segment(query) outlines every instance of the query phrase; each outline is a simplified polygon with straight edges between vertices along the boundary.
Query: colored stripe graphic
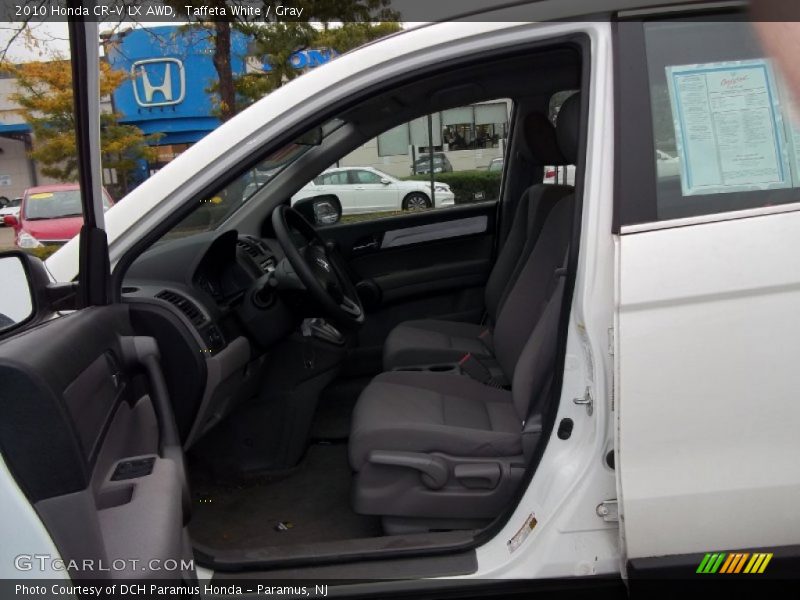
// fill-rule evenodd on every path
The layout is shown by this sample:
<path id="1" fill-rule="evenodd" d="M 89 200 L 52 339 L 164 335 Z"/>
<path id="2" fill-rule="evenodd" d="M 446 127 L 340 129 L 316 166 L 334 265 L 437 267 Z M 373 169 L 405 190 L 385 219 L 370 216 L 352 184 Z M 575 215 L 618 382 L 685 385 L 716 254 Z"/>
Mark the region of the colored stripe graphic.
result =
<path id="1" fill-rule="evenodd" d="M 735 566 L 731 568 L 731 573 L 739 573 L 744 566 L 745 562 L 749 558 L 749 553 L 743 553 L 739 555 L 739 558 Z"/>
<path id="2" fill-rule="evenodd" d="M 748 553 L 744 552 L 728 553 L 706 553 L 697 568 L 696 573 L 707 574 L 713 574 L 717 573 L 724 574 L 760 574 L 764 572 L 773 555 L 772 553 Z"/>
<path id="3" fill-rule="evenodd" d="M 705 574 L 712 573 L 716 573 L 726 556 L 726 553 L 709 553 L 704 556 L 696 572 Z"/>
<path id="4" fill-rule="evenodd" d="M 727 559 L 722 566 L 720 570 L 720 573 L 725 573 L 729 572 L 731 565 L 735 560 L 737 555 L 735 554 L 729 554 Z"/>
<path id="5" fill-rule="evenodd" d="M 702 560 L 698 567 L 696 571 L 696 573 L 705 573 L 705 569 L 707 565 L 710 560 L 711 554 L 707 553 Z"/>
<path id="6" fill-rule="evenodd" d="M 742 555 L 739 553 L 730 553 L 729 556 L 730 560 L 725 563 L 722 567 L 719 572 L 723 574 L 732 573 L 740 560 Z"/>
<path id="7" fill-rule="evenodd" d="M 757 573 L 764 573 L 768 563 L 770 562 L 773 556 L 773 553 L 766 553 L 762 555 L 764 558 L 759 567 Z M 755 570 L 752 572 L 756 572 Z"/>

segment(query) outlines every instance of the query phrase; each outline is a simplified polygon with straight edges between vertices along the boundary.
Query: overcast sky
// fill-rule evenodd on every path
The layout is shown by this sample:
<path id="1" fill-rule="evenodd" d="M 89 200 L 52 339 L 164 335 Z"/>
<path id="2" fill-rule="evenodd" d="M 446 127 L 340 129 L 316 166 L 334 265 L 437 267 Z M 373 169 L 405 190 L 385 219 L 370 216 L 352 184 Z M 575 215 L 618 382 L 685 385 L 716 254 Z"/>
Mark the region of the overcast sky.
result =
<path id="1" fill-rule="evenodd" d="M 69 53 L 68 30 L 66 22 L 33 22 L 28 25 L 31 33 L 30 37 L 40 41 L 39 48 L 33 47 L 27 42 L 24 35 L 17 36 L 9 47 L 9 42 L 20 27 L 20 23 L 0 22 L 0 55 L 8 47 L 6 58 L 13 62 L 18 63 L 50 59 L 55 53 L 67 58 Z M 123 29 L 131 28 L 132 24 L 126 23 L 121 26 L 115 23 L 106 25 L 101 24 L 99 29 L 101 33 L 116 27 Z M 176 22 L 149 22 L 144 26 L 153 27 L 167 25 L 175 26 Z M 407 22 L 400 25 L 406 29 L 422 24 L 421 22 Z"/>
<path id="2" fill-rule="evenodd" d="M 32 47 L 26 42 L 24 34 L 17 36 L 9 48 L 9 42 L 20 27 L 20 23 L 0 22 L 0 53 L 8 47 L 7 59 L 13 62 L 25 62 L 48 59 L 55 54 L 59 54 L 65 57 L 69 55 L 68 28 L 66 22 L 33 22 L 28 25 L 32 37 L 41 42 L 39 49 Z M 173 22 L 153 22 L 146 25 L 152 27 L 164 25 L 177 25 Z M 101 33 L 109 30 L 118 24 L 108 25 L 101 24 L 99 29 Z M 129 22 L 120 27 L 126 29 L 132 27 Z"/>
<path id="3" fill-rule="evenodd" d="M 33 36 L 44 43 L 44 48 L 38 51 L 27 46 L 23 35 L 19 35 L 9 47 L 9 42 L 20 27 L 20 23 L 0 22 L 0 53 L 8 47 L 7 58 L 13 62 L 25 62 L 49 57 L 51 52 L 56 52 L 67 56 L 69 49 L 67 23 L 31 23 L 29 27 Z"/>

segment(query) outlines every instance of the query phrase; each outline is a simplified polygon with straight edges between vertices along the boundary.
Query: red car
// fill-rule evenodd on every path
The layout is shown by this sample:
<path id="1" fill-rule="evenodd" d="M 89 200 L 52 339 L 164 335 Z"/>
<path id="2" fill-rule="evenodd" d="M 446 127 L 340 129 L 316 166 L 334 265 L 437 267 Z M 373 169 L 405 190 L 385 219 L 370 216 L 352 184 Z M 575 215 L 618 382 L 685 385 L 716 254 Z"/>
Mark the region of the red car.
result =
<path id="1" fill-rule="evenodd" d="M 28 188 L 24 193 L 18 217 L 4 216 L 5 223 L 15 229 L 15 243 L 17 247 L 26 249 L 52 245 L 62 245 L 78 234 L 83 223 L 81 212 L 80 189 L 77 184 L 58 184 Z M 113 205 L 113 200 L 103 188 L 103 205 L 105 211 Z"/>

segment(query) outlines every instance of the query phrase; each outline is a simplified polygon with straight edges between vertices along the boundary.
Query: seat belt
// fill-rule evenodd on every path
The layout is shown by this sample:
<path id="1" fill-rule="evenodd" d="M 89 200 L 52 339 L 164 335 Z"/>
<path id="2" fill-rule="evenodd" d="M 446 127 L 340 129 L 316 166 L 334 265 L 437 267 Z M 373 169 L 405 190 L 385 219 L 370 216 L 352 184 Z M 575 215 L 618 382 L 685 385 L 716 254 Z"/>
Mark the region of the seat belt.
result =
<path id="1" fill-rule="evenodd" d="M 560 307 L 563 300 L 563 292 L 565 284 L 565 279 L 567 271 L 567 264 L 569 253 L 569 247 L 568 245 L 561 266 L 555 269 L 552 283 L 553 289 L 548 300 L 548 303 L 556 299 Z M 522 422 L 523 434 L 530 433 L 541 432 L 541 412 L 535 412 L 540 406 L 535 402 L 531 401 L 529 405 L 527 414 Z M 541 389 L 540 398 L 546 398 L 549 396 L 554 375 L 554 367 L 550 371 Z M 561 311 L 559 309 L 558 316 L 560 320 Z M 554 344 L 558 341 L 555 339 Z"/>
<path id="2" fill-rule="evenodd" d="M 503 374 L 498 365 L 493 369 L 485 363 L 487 363 L 486 358 L 480 358 L 468 351 L 458 362 L 458 366 L 462 372 L 480 383 L 499 389 L 510 389 L 510 384 Z"/>

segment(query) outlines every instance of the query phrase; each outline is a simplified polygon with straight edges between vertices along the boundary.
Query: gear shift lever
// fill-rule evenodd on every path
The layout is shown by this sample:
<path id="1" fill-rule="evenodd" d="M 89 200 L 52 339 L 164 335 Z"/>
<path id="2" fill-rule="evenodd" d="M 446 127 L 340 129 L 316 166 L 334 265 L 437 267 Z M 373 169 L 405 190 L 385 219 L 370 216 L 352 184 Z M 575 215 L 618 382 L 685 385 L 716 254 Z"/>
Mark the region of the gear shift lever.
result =
<path id="1" fill-rule="evenodd" d="M 339 330 L 322 318 L 305 319 L 302 325 L 302 334 L 307 337 L 312 337 L 337 345 L 343 345 L 345 342 L 345 338 Z"/>

